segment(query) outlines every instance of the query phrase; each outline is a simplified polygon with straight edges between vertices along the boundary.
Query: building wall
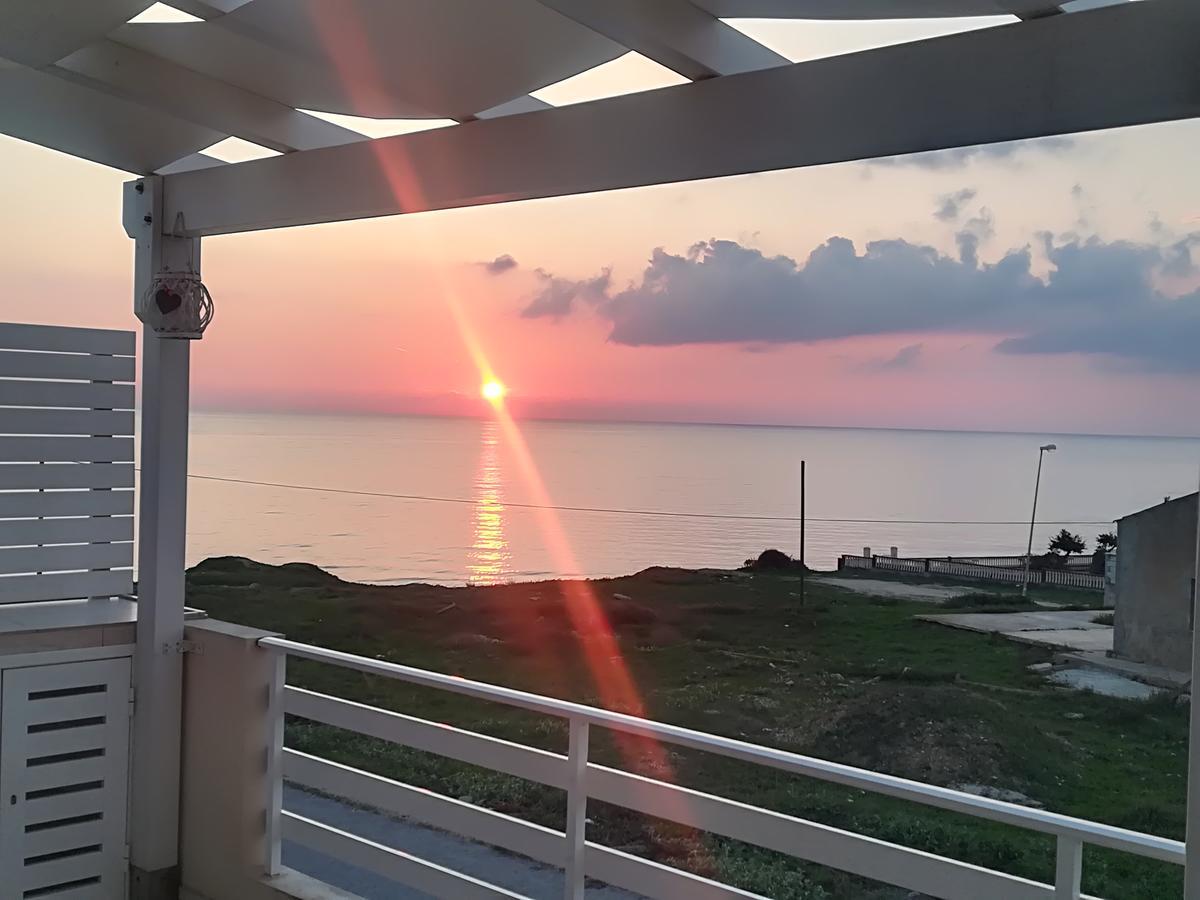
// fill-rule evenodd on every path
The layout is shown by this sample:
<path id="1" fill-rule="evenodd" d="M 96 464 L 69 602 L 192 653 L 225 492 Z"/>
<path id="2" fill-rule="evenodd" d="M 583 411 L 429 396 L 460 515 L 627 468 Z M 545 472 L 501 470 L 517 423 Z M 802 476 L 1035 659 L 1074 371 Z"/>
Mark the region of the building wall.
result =
<path id="1" fill-rule="evenodd" d="M 1118 522 L 1118 539 L 1114 633 L 1114 649 L 1117 656 L 1185 671 L 1191 668 L 1191 607 L 1197 555 L 1197 494 L 1192 494 L 1125 517 Z"/>

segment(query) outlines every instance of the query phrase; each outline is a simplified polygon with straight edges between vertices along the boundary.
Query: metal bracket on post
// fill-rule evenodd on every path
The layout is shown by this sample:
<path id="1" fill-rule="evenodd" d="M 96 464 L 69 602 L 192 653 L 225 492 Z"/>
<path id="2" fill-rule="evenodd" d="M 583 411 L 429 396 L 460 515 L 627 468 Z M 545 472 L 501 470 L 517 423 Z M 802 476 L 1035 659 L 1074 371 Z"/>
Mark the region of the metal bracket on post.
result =
<path id="1" fill-rule="evenodd" d="M 162 643 L 162 654 L 183 654 L 188 653 L 203 654 L 203 646 L 197 642 L 185 640 Z"/>

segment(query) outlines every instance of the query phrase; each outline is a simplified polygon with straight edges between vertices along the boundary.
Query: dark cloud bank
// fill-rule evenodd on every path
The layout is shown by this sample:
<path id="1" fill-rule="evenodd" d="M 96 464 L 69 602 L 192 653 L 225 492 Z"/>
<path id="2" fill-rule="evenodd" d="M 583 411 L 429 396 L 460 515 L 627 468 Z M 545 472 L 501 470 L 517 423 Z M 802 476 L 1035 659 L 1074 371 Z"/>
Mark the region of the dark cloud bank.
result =
<path id="1" fill-rule="evenodd" d="M 640 279 L 619 290 L 606 269 L 593 279 L 574 281 L 537 270 L 538 289 L 521 315 L 559 318 L 585 308 L 611 322 L 610 341 L 630 346 L 729 343 L 752 345 L 822 341 L 858 336 L 930 331 L 1006 334 L 995 349 L 1008 354 L 1088 353 L 1136 370 L 1200 373 L 1200 289 L 1175 297 L 1159 288 L 1162 279 L 1183 279 L 1194 286 L 1200 269 L 1193 253 L 1200 252 L 1200 231 L 1167 245 L 1044 236 L 1041 248 L 1052 268 L 1045 280 L 1032 274 L 1033 255 L 1030 248 L 1014 249 L 994 263 L 979 263 L 976 248 L 992 231 L 986 210 L 960 226 L 958 258 L 900 239 L 871 241 L 860 250 L 847 238 L 831 237 L 801 261 L 784 256 L 769 256 L 733 241 L 715 239 L 698 243 L 679 256 L 656 248 Z M 961 192 L 943 198 L 936 215 L 946 221 L 959 218 L 972 195 Z M 913 346 L 889 368 L 909 367 L 919 358 L 920 346 Z"/>

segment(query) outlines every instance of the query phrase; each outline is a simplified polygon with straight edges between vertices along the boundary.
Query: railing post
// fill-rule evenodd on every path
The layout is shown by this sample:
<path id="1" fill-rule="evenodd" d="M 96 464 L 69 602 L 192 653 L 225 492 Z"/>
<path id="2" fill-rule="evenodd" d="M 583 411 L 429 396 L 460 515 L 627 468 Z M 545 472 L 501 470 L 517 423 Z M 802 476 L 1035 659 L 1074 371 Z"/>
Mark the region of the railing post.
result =
<path id="1" fill-rule="evenodd" d="M 268 731 L 268 744 L 266 749 L 264 870 L 268 876 L 277 876 L 281 870 L 282 755 L 284 740 L 284 689 L 286 681 L 286 667 L 287 653 L 269 648 L 262 651 L 273 655 L 267 701 Z"/>
<path id="2" fill-rule="evenodd" d="M 1057 838 L 1056 857 L 1055 900 L 1081 900 L 1082 853 L 1082 842 L 1077 838 L 1059 834 Z"/>
<path id="3" fill-rule="evenodd" d="M 586 815 L 587 793 L 586 779 L 588 760 L 589 724 L 587 720 L 572 717 L 569 721 L 566 840 L 567 854 L 565 870 L 564 900 L 584 900 L 586 874 L 585 868 Z"/>

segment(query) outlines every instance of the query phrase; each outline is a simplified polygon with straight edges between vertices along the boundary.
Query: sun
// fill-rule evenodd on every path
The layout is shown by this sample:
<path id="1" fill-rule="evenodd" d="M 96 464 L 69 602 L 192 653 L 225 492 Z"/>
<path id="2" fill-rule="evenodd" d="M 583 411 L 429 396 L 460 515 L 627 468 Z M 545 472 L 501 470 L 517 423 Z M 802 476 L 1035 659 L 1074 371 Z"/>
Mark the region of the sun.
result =
<path id="1" fill-rule="evenodd" d="M 481 389 L 481 393 L 482 397 L 493 403 L 498 403 L 504 399 L 507 394 L 507 388 L 503 383 L 495 379 L 489 379 L 482 384 Z"/>

